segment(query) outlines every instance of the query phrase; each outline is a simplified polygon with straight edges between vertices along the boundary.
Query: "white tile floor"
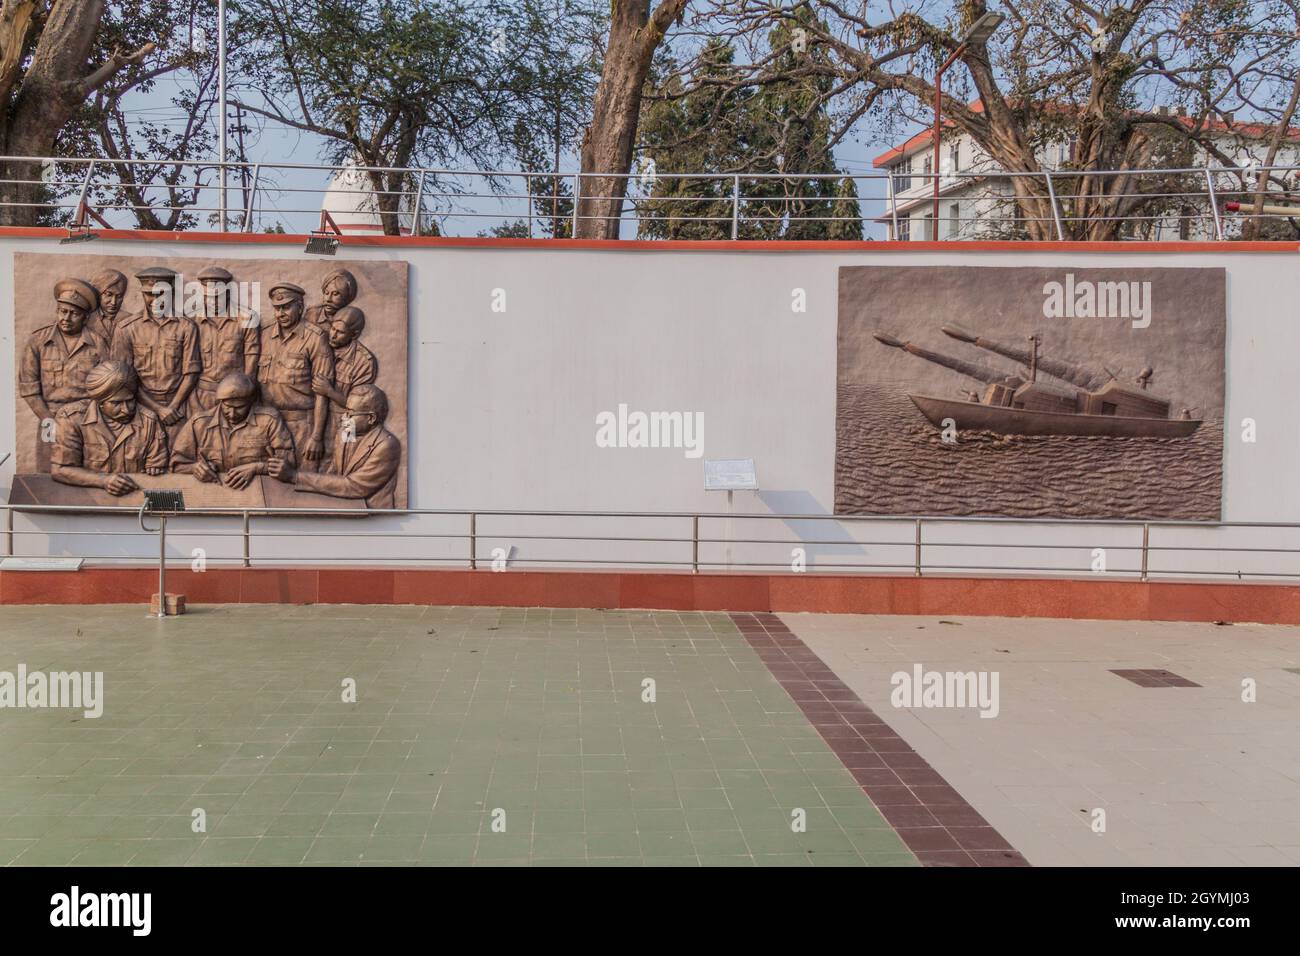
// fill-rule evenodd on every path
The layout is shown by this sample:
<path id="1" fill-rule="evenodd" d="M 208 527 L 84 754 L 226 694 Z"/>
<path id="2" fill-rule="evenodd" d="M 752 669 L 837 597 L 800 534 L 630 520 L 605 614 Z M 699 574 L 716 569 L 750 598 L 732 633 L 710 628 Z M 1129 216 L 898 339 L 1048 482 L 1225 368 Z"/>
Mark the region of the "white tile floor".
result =
<path id="1" fill-rule="evenodd" d="M 1035 865 L 1300 865 L 1300 675 L 1286 671 L 1300 664 L 1300 628 L 1249 625 L 1224 627 L 1200 624 L 798 614 L 782 614 L 784 622 Z M 975 709 L 937 708 L 897 709 L 890 704 L 891 675 L 920 663 L 928 671 L 998 671 L 1001 713 L 994 719 L 981 718 Z M 1164 668 L 1203 686 L 1142 688 L 1110 670 Z M 1106 831 L 1096 834 L 1090 824 L 1096 807 L 1106 811 Z M 1242 702 L 1242 681 L 1255 680 L 1256 703 Z"/>

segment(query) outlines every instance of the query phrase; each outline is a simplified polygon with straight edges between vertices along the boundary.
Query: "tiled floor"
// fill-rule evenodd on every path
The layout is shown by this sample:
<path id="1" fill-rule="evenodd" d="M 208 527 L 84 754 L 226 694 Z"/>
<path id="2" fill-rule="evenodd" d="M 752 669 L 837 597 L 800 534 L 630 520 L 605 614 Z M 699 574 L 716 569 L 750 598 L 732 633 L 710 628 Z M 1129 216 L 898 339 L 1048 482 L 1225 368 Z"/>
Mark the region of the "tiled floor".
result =
<path id="1" fill-rule="evenodd" d="M 975 867 L 1027 866 L 1027 862 L 964 798 L 846 684 L 773 613 L 731 615 L 743 634 L 905 843 L 924 865 Z"/>
<path id="2" fill-rule="evenodd" d="M 1300 629 L 1280 626 L 1100 622 L 977 618 L 872 617 L 851 615 L 783 614 L 780 618 L 871 708 L 935 769 L 1033 865 L 1300 865 Z M 996 719 L 986 719 L 970 708 L 892 706 L 893 674 L 913 672 L 918 663 L 925 671 L 998 673 L 1000 706 Z M 1120 679 L 1113 671 L 1144 672 L 1144 680 Z"/>
<path id="3" fill-rule="evenodd" d="M 103 671 L 105 714 L 96 720 L 70 710 L 0 710 L 0 864 L 262 864 L 916 865 L 917 861 L 726 614 L 462 608 L 221 606 L 197 608 L 183 618 L 158 623 L 133 606 L 0 608 L 0 671 Z M 356 703 L 342 700 L 348 679 L 355 681 Z"/>

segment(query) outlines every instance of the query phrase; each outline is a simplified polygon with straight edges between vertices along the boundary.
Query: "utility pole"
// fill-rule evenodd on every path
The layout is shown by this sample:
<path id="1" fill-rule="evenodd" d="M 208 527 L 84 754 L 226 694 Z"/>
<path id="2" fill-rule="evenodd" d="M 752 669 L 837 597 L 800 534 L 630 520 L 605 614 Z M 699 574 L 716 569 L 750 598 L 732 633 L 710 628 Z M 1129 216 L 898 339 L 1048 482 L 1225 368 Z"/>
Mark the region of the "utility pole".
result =
<path id="1" fill-rule="evenodd" d="M 220 231 L 225 232 L 227 228 L 227 180 L 226 171 L 227 149 L 226 108 L 227 99 L 226 82 L 226 0 L 218 0 L 218 48 L 219 152 L 218 158 L 220 174 L 219 203 Z"/>

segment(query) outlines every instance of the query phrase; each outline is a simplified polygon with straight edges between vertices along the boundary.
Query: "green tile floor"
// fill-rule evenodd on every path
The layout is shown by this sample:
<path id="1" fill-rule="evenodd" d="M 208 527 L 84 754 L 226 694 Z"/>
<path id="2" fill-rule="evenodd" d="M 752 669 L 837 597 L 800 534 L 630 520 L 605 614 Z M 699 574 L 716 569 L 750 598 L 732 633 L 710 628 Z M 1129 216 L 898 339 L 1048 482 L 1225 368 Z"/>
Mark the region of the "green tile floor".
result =
<path id="1" fill-rule="evenodd" d="M 103 671 L 105 714 L 96 720 L 72 710 L 0 709 L 0 865 L 318 864 L 547 865 L 917 865 L 908 851 L 724 614 L 485 608 L 226 606 L 194 608 L 186 617 L 158 623 L 137 607 L 0 608 L 0 671 Z M 795 808 L 806 811 L 806 832 L 792 832 Z M 356 681 L 356 703 L 343 702 L 343 681 Z M 642 701 L 644 680 L 654 680 L 655 701 Z M 193 832 L 196 809 L 206 816 L 206 832 Z"/>

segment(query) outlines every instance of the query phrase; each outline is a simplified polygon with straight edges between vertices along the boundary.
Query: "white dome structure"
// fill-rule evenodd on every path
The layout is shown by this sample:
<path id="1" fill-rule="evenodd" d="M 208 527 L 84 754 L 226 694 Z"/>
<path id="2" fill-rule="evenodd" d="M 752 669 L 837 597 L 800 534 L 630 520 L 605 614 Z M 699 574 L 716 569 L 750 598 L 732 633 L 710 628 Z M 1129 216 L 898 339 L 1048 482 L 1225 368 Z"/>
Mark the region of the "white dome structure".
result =
<path id="1" fill-rule="evenodd" d="M 338 169 L 323 194 L 322 210 L 329 214 L 343 235 L 384 234 L 384 228 L 373 186 L 363 167 L 353 161 Z M 409 193 L 401 198 L 398 215 L 400 235 L 407 236 L 412 234 L 416 219 L 415 196 Z"/>

